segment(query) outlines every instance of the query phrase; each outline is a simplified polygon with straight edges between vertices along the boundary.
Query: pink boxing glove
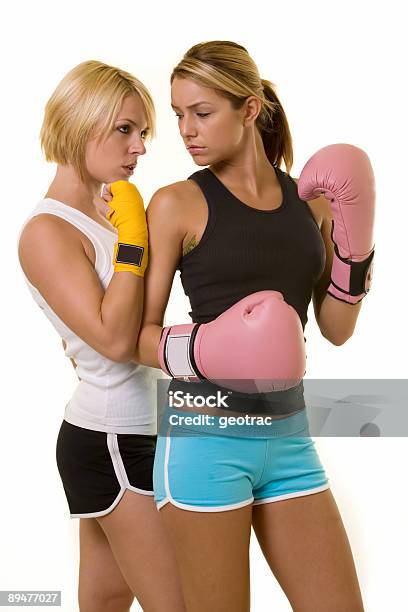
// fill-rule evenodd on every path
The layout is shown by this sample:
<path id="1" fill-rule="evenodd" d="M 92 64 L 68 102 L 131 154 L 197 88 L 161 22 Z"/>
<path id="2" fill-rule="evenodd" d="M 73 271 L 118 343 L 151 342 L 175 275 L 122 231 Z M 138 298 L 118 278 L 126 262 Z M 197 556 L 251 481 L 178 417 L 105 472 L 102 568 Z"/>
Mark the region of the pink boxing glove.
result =
<path id="1" fill-rule="evenodd" d="M 335 144 L 320 149 L 308 161 L 302 171 L 298 183 L 299 197 L 303 200 L 312 200 L 322 194 L 330 201 L 333 218 L 331 238 L 334 243 L 334 254 L 331 275 L 331 283 L 327 292 L 334 297 L 349 304 L 355 304 L 361 301 L 369 290 L 371 282 L 374 252 L 373 233 L 375 201 L 375 180 L 369 158 L 363 150 L 348 144 Z"/>
<path id="2" fill-rule="evenodd" d="M 212 321 L 205 324 L 192 324 L 178 325 L 164 328 L 158 350 L 159 360 L 162 370 L 172 377 L 192 382 L 207 379 L 221 386 L 245 393 L 263 393 L 287 389 L 296 386 L 304 377 L 306 360 L 305 351 L 305 344 L 301 322 L 296 310 L 285 302 L 281 293 L 274 291 L 260 291 L 242 299 Z"/>

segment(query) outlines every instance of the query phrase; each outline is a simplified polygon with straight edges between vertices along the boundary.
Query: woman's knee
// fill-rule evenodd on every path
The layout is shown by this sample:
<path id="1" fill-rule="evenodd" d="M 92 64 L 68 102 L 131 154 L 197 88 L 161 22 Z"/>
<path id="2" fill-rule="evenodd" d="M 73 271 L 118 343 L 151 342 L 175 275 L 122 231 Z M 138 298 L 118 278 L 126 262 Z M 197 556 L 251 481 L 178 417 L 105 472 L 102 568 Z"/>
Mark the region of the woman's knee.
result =
<path id="1" fill-rule="evenodd" d="M 103 593 L 96 588 L 91 593 L 90 591 L 79 593 L 79 606 L 80 612 L 129 612 L 134 599 L 134 595 L 129 592 L 119 592 Z"/>

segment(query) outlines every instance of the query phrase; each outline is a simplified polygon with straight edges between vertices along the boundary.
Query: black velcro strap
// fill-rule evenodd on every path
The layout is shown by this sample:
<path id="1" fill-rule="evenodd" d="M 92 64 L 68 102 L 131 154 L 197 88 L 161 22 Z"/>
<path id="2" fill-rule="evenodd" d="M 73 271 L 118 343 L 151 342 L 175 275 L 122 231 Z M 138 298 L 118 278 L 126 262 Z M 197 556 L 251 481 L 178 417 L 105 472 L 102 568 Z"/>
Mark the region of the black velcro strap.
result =
<path id="1" fill-rule="evenodd" d="M 333 281 L 331 281 L 336 288 L 346 294 L 357 296 L 368 292 L 369 288 L 366 287 L 367 283 L 366 280 L 374 255 L 374 249 L 372 252 L 365 260 L 357 262 L 347 258 L 344 258 L 340 255 L 338 247 L 333 237 L 334 231 L 334 221 L 332 221 L 331 238 L 334 245 L 334 249 L 336 256 L 350 267 L 350 284 L 349 291 L 344 291 L 346 289 L 338 287 Z"/>
<path id="2" fill-rule="evenodd" d="M 167 340 L 168 336 L 167 336 L 164 347 L 163 354 L 163 359 L 167 372 L 171 372 L 167 358 L 166 351 Z M 160 342 L 162 338 L 166 328 L 163 327 L 161 332 L 160 339 L 159 343 Z M 171 333 L 171 326 L 170 329 L 168 331 L 168 335 Z"/>
<path id="3" fill-rule="evenodd" d="M 350 282 L 349 291 L 347 291 L 343 288 L 339 287 L 333 281 L 331 281 L 335 287 L 344 293 L 352 296 L 356 296 L 369 292 L 369 285 L 367 288 L 367 275 L 371 266 L 374 256 L 374 249 L 372 252 L 364 261 L 353 261 L 347 258 L 343 258 L 340 254 L 336 243 L 334 243 L 334 249 L 336 256 L 350 267 Z"/>
<path id="4" fill-rule="evenodd" d="M 189 346 L 189 356 L 191 364 L 197 376 L 200 380 L 207 380 L 202 375 L 196 363 L 194 356 L 194 344 L 197 333 L 199 328 L 200 328 L 201 324 L 196 324 L 191 333 L 190 341 Z"/>
<path id="5" fill-rule="evenodd" d="M 120 263 L 134 265 L 140 267 L 142 262 L 144 251 L 144 247 L 128 244 L 118 243 L 118 247 L 116 257 L 116 263 Z"/>
<path id="6" fill-rule="evenodd" d="M 371 266 L 374 255 L 374 251 L 373 251 L 366 260 L 358 262 L 351 262 L 350 285 L 350 295 L 355 296 L 365 293 L 370 289 L 367 286 L 367 275 Z"/>

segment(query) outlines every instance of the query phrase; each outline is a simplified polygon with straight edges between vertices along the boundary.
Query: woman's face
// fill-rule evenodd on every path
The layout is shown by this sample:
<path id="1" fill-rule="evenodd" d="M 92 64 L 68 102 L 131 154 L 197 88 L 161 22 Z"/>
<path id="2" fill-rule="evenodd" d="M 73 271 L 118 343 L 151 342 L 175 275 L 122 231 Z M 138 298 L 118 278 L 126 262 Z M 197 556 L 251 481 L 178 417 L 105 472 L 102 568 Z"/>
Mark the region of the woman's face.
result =
<path id="1" fill-rule="evenodd" d="M 95 138 L 89 140 L 86 148 L 85 161 L 88 174 L 99 183 L 109 183 L 119 180 L 127 180 L 132 175 L 139 156 L 146 152 L 144 141 L 147 133 L 146 117 L 141 99 L 138 95 L 129 95 L 124 100 L 115 122 L 113 130 L 102 142 Z"/>
<path id="2" fill-rule="evenodd" d="M 213 89 L 206 87 L 193 80 L 175 77 L 172 84 L 172 106 L 178 119 L 179 130 L 185 145 L 197 165 L 204 166 L 231 159 L 238 154 L 241 149 L 245 131 L 244 120 L 245 108 L 234 109 L 230 101 L 219 94 Z"/>

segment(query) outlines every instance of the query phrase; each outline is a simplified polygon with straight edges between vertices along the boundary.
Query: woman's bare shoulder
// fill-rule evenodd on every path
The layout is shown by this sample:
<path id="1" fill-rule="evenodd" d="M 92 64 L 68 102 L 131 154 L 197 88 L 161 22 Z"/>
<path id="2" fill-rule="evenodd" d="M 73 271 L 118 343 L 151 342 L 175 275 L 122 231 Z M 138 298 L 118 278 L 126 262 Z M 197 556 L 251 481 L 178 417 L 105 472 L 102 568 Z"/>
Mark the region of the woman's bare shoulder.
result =
<path id="1" fill-rule="evenodd" d="M 195 182 L 191 180 L 183 180 L 161 187 L 154 193 L 150 202 L 149 207 L 153 203 L 155 206 L 160 204 L 174 207 L 181 206 L 199 191 L 199 189 Z"/>
<path id="2" fill-rule="evenodd" d="M 25 225 L 21 233 L 18 246 L 18 253 L 20 262 L 27 275 L 30 276 L 30 272 L 36 269 L 40 270 L 44 262 L 47 258 L 54 258 L 56 252 L 62 249 L 66 252 L 69 248 L 70 253 L 77 252 L 83 252 L 83 247 L 80 236 L 73 226 L 57 216 L 52 214 L 42 213 L 31 218 Z"/>
<path id="3" fill-rule="evenodd" d="M 25 225 L 21 233 L 19 244 L 21 248 L 32 242 L 37 243 L 55 241 L 60 240 L 62 236 L 68 241 L 79 241 L 78 232 L 73 231 L 73 226 L 58 216 L 50 213 L 41 213 L 31 218 Z"/>
<path id="4" fill-rule="evenodd" d="M 164 217 L 168 224 L 172 224 L 176 228 L 184 235 L 186 230 L 185 226 L 187 216 L 194 202 L 200 197 L 201 192 L 197 184 L 190 180 L 185 180 L 176 182 L 160 188 L 153 195 L 147 208 L 147 215 L 149 223 L 162 220 Z"/>

